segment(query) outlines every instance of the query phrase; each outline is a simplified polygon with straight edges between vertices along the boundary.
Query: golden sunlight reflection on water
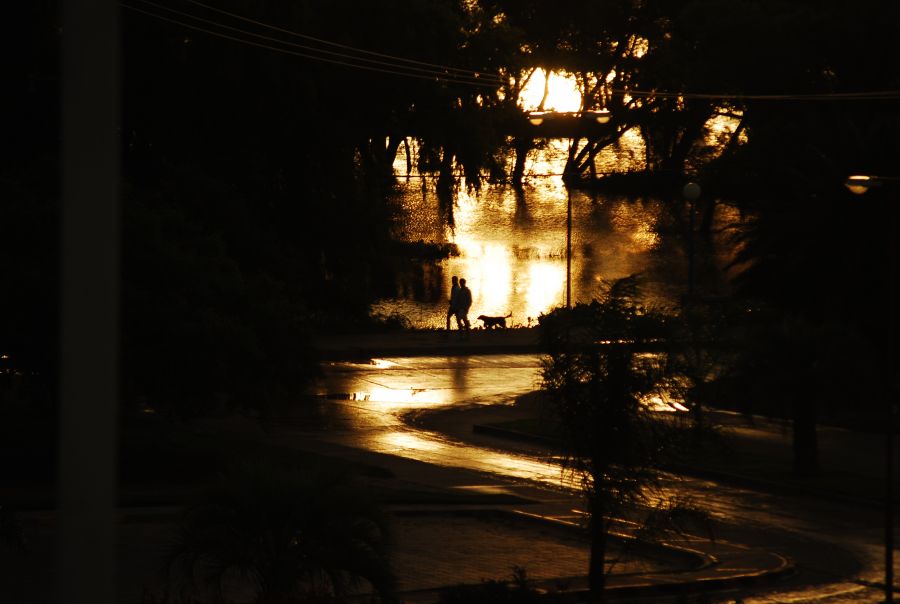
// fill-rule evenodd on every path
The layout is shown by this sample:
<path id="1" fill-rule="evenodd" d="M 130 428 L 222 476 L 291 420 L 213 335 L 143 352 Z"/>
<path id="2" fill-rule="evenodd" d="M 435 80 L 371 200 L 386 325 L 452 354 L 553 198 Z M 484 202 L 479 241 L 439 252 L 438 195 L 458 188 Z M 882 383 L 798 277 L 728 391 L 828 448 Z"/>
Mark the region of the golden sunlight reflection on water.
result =
<path id="1" fill-rule="evenodd" d="M 525 295 L 525 301 L 529 311 L 527 316 L 535 318 L 542 312 L 562 303 L 564 294 L 565 268 L 558 263 L 543 261 L 538 261 L 530 264 L 528 268 L 528 280 Z"/>
<path id="2" fill-rule="evenodd" d="M 462 181 L 451 207 L 441 209 L 432 180 L 414 173 L 403 179 L 406 169 L 405 152 L 401 150 L 394 165 L 400 181 L 395 200 L 399 212 L 397 236 L 403 240 L 455 244 L 460 254 L 437 262 L 423 261 L 417 272 L 399 275 L 394 295 L 376 302 L 371 309 L 374 314 L 399 314 L 416 328 L 443 328 L 452 275 L 467 279 L 474 301 L 468 317 L 476 327 L 478 315 L 511 316 L 506 322 L 513 327 L 533 324 L 539 316 L 565 303 L 566 279 L 567 205 L 571 196 L 573 219 L 572 229 L 571 288 L 574 302 L 588 302 L 599 294 L 599 283 L 640 273 L 644 276 L 646 303 L 672 307 L 687 290 L 687 260 L 685 247 L 670 238 L 668 245 L 660 233 L 683 228 L 670 200 L 648 198 L 628 199 L 618 195 L 567 191 L 560 176 L 567 157 L 568 140 L 547 140 L 527 157 L 524 193 L 518 194 L 508 185 L 485 185 L 480 192 L 468 191 Z M 596 159 L 597 173 L 616 172 L 643 165 L 644 151 L 641 136 L 634 130 L 626 132 L 620 142 L 602 151 Z M 709 142 L 730 136 L 735 128 L 734 118 L 722 118 L 709 125 Z M 725 206 L 718 206 L 717 226 L 741 219 Z"/>
<path id="3" fill-rule="evenodd" d="M 633 243 L 636 250 L 651 251 L 659 242 L 659 237 L 655 230 L 655 217 L 649 214 L 642 208 L 627 204 L 619 204 L 613 211 L 613 222 L 614 228 L 628 237 Z"/>
<path id="4" fill-rule="evenodd" d="M 405 291 L 426 291 L 419 299 L 408 296 L 384 300 L 373 306 L 373 312 L 384 314 L 400 312 L 416 327 L 443 327 L 452 275 L 465 278 L 473 296 L 470 321 L 482 314 L 490 316 L 510 316 L 510 325 L 524 325 L 565 302 L 566 276 L 566 222 L 567 194 L 556 177 L 535 179 L 526 189 L 525 200 L 517 200 L 514 192 L 507 187 L 487 187 L 479 195 L 461 193 L 453 209 L 454 226 L 443 225 L 438 217 L 437 202 L 429 189 L 424 197 L 416 184 L 401 192 L 399 202 L 405 216 L 402 237 L 407 240 L 455 243 L 460 254 L 438 262 L 424 274 L 433 280 L 423 286 L 406 286 Z M 619 199 L 594 199 L 575 191 L 572 195 L 573 219 L 572 242 L 572 293 L 575 301 L 588 301 L 597 295 L 598 279 L 613 279 L 646 271 L 659 242 L 656 228 L 663 209 L 659 202 L 634 203 Z"/>

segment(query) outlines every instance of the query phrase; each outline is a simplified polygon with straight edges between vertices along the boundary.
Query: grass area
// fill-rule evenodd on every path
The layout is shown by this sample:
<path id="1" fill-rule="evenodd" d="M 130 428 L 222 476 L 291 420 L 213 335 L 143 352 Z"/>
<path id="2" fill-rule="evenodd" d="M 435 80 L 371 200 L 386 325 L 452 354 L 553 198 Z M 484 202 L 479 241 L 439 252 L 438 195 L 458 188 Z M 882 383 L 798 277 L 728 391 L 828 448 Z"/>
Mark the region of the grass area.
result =
<path id="1" fill-rule="evenodd" d="M 671 463 L 670 468 L 676 471 L 793 493 L 822 493 L 858 500 L 880 501 L 883 497 L 884 479 L 883 473 L 884 455 L 882 440 L 865 433 L 824 427 L 819 429 L 821 469 L 819 476 L 796 476 L 793 472 L 793 454 L 789 426 L 780 430 L 769 425 L 765 429 L 758 427 L 723 427 L 715 431 L 701 447 L 686 450 L 684 458 Z M 538 437 L 552 443 L 559 436 L 558 424 L 542 415 L 486 424 L 491 429 L 503 431 L 507 437 Z M 895 466 L 900 467 L 900 452 L 895 451 Z M 895 489 L 900 491 L 900 479 L 895 478 Z"/>
<path id="2" fill-rule="evenodd" d="M 541 417 L 530 417 L 506 421 L 489 423 L 485 425 L 514 433 L 518 433 L 535 436 L 550 441 L 556 440 L 559 436 L 559 426 L 557 422 Z"/>

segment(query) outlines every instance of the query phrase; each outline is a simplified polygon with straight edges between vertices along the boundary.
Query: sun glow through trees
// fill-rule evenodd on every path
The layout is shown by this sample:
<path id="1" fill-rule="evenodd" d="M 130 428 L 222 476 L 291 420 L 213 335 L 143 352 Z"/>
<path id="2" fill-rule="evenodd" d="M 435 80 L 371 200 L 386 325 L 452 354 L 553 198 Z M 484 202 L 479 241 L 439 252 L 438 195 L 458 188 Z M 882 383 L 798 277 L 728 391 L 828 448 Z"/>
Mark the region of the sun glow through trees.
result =
<path id="1" fill-rule="evenodd" d="M 548 95 L 543 108 L 546 111 L 569 112 L 580 111 L 582 102 L 581 94 L 574 77 L 556 72 L 549 72 Z M 521 93 L 519 98 L 521 107 L 527 111 L 538 110 L 544 93 L 545 81 L 548 77 L 548 71 L 539 68 L 533 75 Z"/>

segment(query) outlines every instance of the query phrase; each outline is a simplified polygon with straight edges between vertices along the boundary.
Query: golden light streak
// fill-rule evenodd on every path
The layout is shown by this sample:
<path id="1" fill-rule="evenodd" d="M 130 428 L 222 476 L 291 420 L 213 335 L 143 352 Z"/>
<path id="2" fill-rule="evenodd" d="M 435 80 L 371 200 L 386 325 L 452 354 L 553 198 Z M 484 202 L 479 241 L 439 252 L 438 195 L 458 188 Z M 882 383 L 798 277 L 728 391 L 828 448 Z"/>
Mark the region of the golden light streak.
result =
<path id="1" fill-rule="evenodd" d="M 402 388 L 393 388 L 373 386 L 365 389 L 349 393 L 347 400 L 364 404 L 367 409 L 384 412 L 391 412 L 412 409 L 435 407 L 448 404 L 448 391 L 432 389 Z"/>
<path id="2" fill-rule="evenodd" d="M 525 297 L 526 306 L 525 311 L 528 317 L 536 318 L 548 309 L 561 304 L 563 300 L 563 295 L 565 283 L 565 266 L 562 262 L 536 261 L 528 264 L 528 278 Z"/>

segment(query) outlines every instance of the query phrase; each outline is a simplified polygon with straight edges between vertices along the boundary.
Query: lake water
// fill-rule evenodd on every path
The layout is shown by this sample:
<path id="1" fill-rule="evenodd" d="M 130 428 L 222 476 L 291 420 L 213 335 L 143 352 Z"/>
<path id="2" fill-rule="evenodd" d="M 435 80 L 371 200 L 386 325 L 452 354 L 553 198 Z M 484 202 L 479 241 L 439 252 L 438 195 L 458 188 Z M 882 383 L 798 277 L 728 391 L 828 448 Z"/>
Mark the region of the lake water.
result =
<path id="1" fill-rule="evenodd" d="M 557 140 L 528 157 L 524 195 L 519 197 L 509 185 L 486 186 L 478 194 L 460 189 L 453 207 L 453 226 L 449 225 L 431 182 L 414 174 L 402 180 L 396 198 L 400 213 L 398 239 L 456 244 L 460 255 L 439 261 L 426 261 L 399 271 L 393 295 L 372 305 L 374 314 L 401 314 L 416 328 L 436 328 L 444 326 L 451 276 L 465 277 L 474 297 L 470 320 L 481 314 L 492 316 L 512 315 L 508 323 L 525 326 L 566 301 L 567 190 L 560 179 L 568 141 Z M 600 283 L 641 272 L 648 304 L 674 305 L 687 290 L 688 266 L 682 216 L 672 203 L 657 199 L 637 199 L 573 191 L 571 197 L 573 217 L 571 275 L 571 301 L 589 301 L 598 295 Z M 599 171 L 621 171 L 623 166 L 635 163 L 639 150 L 626 139 L 622 145 L 605 151 L 598 159 Z M 736 217 L 720 206 L 715 224 L 720 227 Z M 720 267 L 725 260 L 715 253 L 704 266 Z M 406 162 L 402 155 L 395 166 L 396 174 L 405 174 Z M 706 289 L 720 287 L 706 271 Z M 695 264 L 702 264 L 695 251 Z"/>

